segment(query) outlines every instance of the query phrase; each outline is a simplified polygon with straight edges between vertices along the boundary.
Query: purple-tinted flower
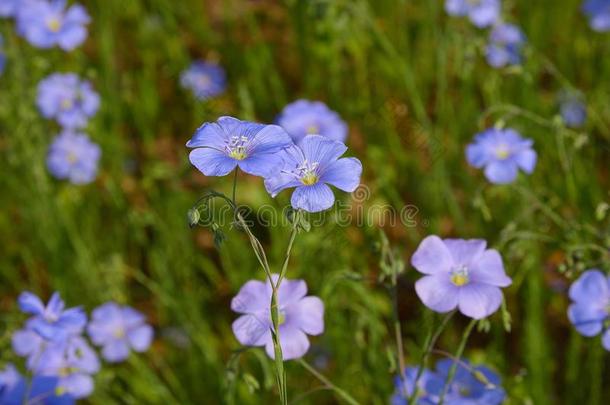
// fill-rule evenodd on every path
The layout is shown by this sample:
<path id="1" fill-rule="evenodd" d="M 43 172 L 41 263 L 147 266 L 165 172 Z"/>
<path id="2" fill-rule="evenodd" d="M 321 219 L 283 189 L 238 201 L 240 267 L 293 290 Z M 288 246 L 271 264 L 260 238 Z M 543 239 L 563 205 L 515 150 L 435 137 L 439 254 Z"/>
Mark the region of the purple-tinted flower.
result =
<path id="1" fill-rule="evenodd" d="M 472 367 L 466 360 L 460 360 L 457 365 L 456 371 L 452 382 L 447 388 L 446 394 L 444 398 L 447 405 L 472 404 L 499 405 L 504 401 L 506 394 L 501 385 L 500 377 L 484 366 Z M 426 386 L 432 396 L 439 399 L 432 403 L 438 403 L 445 387 L 445 383 L 450 370 L 454 362 L 452 359 L 441 359 L 436 364 L 436 372 Z"/>
<path id="2" fill-rule="evenodd" d="M 94 116 L 99 108 L 100 98 L 93 88 L 89 81 L 81 81 L 77 75 L 69 73 L 65 74 L 53 73 L 38 84 L 37 105 L 42 115 L 46 118 L 54 118 L 63 127 L 69 129 L 75 129 L 84 127 L 88 124 L 88 119 Z"/>
<path id="3" fill-rule="evenodd" d="M 90 22 L 90 18 L 83 6 L 77 4 L 67 7 L 66 0 L 27 0 L 20 5 L 17 15 L 17 32 L 24 37 L 34 46 L 41 48 L 50 48 L 56 45 L 66 51 L 73 50 L 84 42 L 87 36 L 86 25 Z"/>
<path id="4" fill-rule="evenodd" d="M 214 97 L 224 92 L 226 85 L 226 76 L 222 67 L 213 62 L 199 61 L 194 61 L 190 67 L 181 74 L 180 81 L 182 87 L 193 92 L 196 98 L 200 100 L 206 100 Z"/>
<path id="5" fill-rule="evenodd" d="M 488 44 L 486 48 L 486 57 L 488 62 L 492 67 L 497 68 L 513 65 L 519 65 L 522 61 L 522 49 L 526 40 L 525 36 L 517 26 L 510 24 L 499 24 L 494 27 L 490 34 Z"/>
<path id="6" fill-rule="evenodd" d="M 268 176 L 282 161 L 279 152 L 292 144 L 291 138 L 282 128 L 276 125 L 265 125 L 236 119 L 232 117 L 221 117 L 214 123 L 204 123 L 187 143 L 186 146 L 194 149 L 189 156 L 191 163 L 206 176 L 222 176 L 226 175 L 238 167 L 245 172 L 257 176 Z"/>
<path id="7" fill-rule="evenodd" d="M 536 166 L 537 158 L 537 153 L 532 149 L 533 141 L 530 139 L 522 138 L 519 133 L 512 129 L 506 129 L 490 128 L 476 135 L 473 143 L 467 146 L 466 151 L 466 155 L 468 163 L 477 168 L 484 168 L 484 174 L 489 181 L 495 184 L 507 184 L 512 182 L 516 179 L 519 168 L 526 173 L 531 174 Z"/>
<path id="8" fill-rule="evenodd" d="M 347 148 L 343 143 L 317 135 L 308 135 L 301 141 L 300 145 L 288 148 L 282 153 L 284 164 L 273 175 L 265 179 L 265 186 L 268 192 L 274 197 L 283 190 L 289 188 L 296 188 L 291 197 L 291 205 L 296 209 L 302 209 L 309 212 L 318 212 L 329 208 L 333 205 L 335 198 L 329 184 L 347 192 L 352 192 L 359 186 L 362 169 L 361 162 L 355 158 L 339 158 L 346 152 Z"/>
<path id="9" fill-rule="evenodd" d="M 292 138 L 295 143 L 300 143 L 303 138 L 308 135 L 320 135 L 339 142 L 345 142 L 348 131 L 347 125 L 336 112 L 332 111 L 323 103 L 319 101 L 311 101 L 301 99 L 287 105 L 277 119 L 277 123 L 285 129 Z"/>
<path id="10" fill-rule="evenodd" d="M 571 322 L 579 333 L 585 336 L 591 337 L 602 333 L 602 343 L 605 349 L 610 351 L 610 328 L 608 327 L 610 319 L 610 277 L 595 268 L 584 272 L 571 286 L 569 292 L 569 296 L 573 302 L 568 309 L 568 316 Z"/>
<path id="11" fill-rule="evenodd" d="M 414 393 L 414 385 L 417 377 L 418 367 L 408 367 L 405 371 L 405 380 L 403 380 L 400 375 L 395 377 L 395 391 L 391 399 L 391 405 L 408 405 L 408 400 Z M 431 371 L 424 369 L 418 381 L 418 392 L 416 405 L 432 405 L 438 403 L 436 400 L 436 396 L 428 392 L 427 385 L 432 381 L 436 382 L 435 376 Z"/>
<path id="12" fill-rule="evenodd" d="M 498 20 L 501 10 L 501 4 L 500 0 L 446 0 L 445 4 L 445 8 L 448 14 L 454 16 L 467 16 L 474 25 L 480 28 L 486 27 L 492 25 Z"/>
<path id="13" fill-rule="evenodd" d="M 36 363 L 32 369 L 35 375 L 58 377 L 56 393 L 67 394 L 77 399 L 83 398 L 89 396 L 92 392 L 94 387 L 93 380 L 91 376 L 99 371 L 100 365 L 97 355 L 82 336 L 75 336 L 66 341 L 48 345 L 36 361 Z"/>
<path id="14" fill-rule="evenodd" d="M 47 156 L 47 167 L 50 173 L 55 177 L 59 179 L 66 179 L 75 184 L 86 184 L 91 182 L 96 178 L 98 167 L 98 163 L 101 153 L 99 146 L 91 141 L 85 134 L 73 133 L 69 131 L 65 131 L 56 137 L 50 146 Z"/>
<path id="15" fill-rule="evenodd" d="M 62 341 L 70 336 L 80 334 L 84 328 L 87 321 L 86 313 L 79 307 L 65 309 L 65 304 L 57 292 L 53 294 L 46 306 L 36 295 L 29 292 L 22 292 L 18 299 L 19 306 L 22 312 L 33 315 L 27 322 L 27 329 L 34 331 L 46 340 L 58 341 Z"/>
<path id="16" fill-rule="evenodd" d="M 280 314 L 279 336 L 284 360 L 300 358 L 308 351 L 310 344 L 307 335 L 320 335 L 324 330 L 324 303 L 316 296 L 306 296 L 307 288 L 305 281 L 284 279 L 280 286 L 278 293 L 278 302 Z M 233 331 L 238 341 L 242 344 L 248 346 L 264 346 L 268 355 L 274 359 L 274 351 L 271 331 L 273 327 L 270 314 L 270 306 L 272 291 L 270 282 L 264 283 L 260 281 L 252 280 L 244 284 L 231 303 L 231 309 L 236 312 L 242 314 L 232 325 Z M 275 283 L 278 275 L 273 275 Z"/>
<path id="17" fill-rule="evenodd" d="M 459 308 L 460 312 L 469 317 L 476 319 L 482 319 L 494 313 L 500 307 L 503 297 L 500 287 L 506 287 L 511 284 L 511 280 L 505 273 L 500 253 L 493 249 L 486 249 L 486 241 L 477 239 L 466 240 L 460 239 L 441 239 L 437 236 L 428 236 L 421 243 L 411 259 L 411 265 L 426 276 L 417 281 L 415 286 L 417 294 L 424 304 L 434 311 L 444 313 Z"/>
<path id="18" fill-rule="evenodd" d="M 19 3 L 23 1 L 21 0 L 0 0 L 0 17 L 11 17 L 15 16 L 18 9 Z"/>
<path id="19" fill-rule="evenodd" d="M 75 403 L 74 397 L 64 394 L 58 395 L 56 390 L 58 381 L 58 378 L 54 377 L 35 376 L 31 381 L 26 380 L 23 376 L 19 374 L 13 365 L 9 364 L 3 371 L 0 371 L 0 403 L 4 405 L 21 405 L 25 403 L 35 405 L 71 405 Z"/>
<path id="20" fill-rule="evenodd" d="M 577 97 L 573 95 L 565 95 L 561 101 L 560 106 L 560 113 L 565 125 L 571 128 L 577 128 L 582 126 L 585 122 L 587 118 L 587 110 L 585 104 Z"/>
<path id="21" fill-rule="evenodd" d="M 610 0 L 588 0 L 583 3 L 582 10 L 589 19 L 589 23 L 592 29 L 596 31 L 603 32 L 610 30 Z"/>
<path id="22" fill-rule="evenodd" d="M 92 319 L 88 326 L 88 333 L 92 341 L 95 345 L 102 346 L 102 357 L 109 362 L 119 362 L 127 359 L 131 350 L 138 352 L 143 352 L 148 349 L 152 341 L 153 335 L 153 328 L 147 324 L 144 315 L 134 309 L 127 306 L 121 306 L 113 302 L 108 302 L 95 309 L 92 313 Z"/>

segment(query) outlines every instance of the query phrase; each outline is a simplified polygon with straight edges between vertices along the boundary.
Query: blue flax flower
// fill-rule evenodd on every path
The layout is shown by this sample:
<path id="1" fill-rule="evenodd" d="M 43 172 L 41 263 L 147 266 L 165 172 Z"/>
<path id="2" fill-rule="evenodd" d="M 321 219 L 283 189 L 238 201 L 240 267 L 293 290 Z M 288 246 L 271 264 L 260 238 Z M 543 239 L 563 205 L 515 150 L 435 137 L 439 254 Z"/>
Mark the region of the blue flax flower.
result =
<path id="1" fill-rule="evenodd" d="M 95 345 L 102 346 L 102 355 L 104 359 L 110 362 L 119 362 L 127 359 L 131 349 L 137 352 L 143 352 L 148 349 L 152 341 L 153 335 L 153 328 L 147 324 L 144 315 L 132 308 L 125 306 L 121 306 L 113 302 L 108 302 L 95 309 L 92 313 L 92 319 L 88 326 L 88 333 L 92 341 Z"/>
<path id="2" fill-rule="evenodd" d="M 537 153 L 532 149 L 533 140 L 522 138 L 519 133 L 512 129 L 504 129 L 490 128 L 476 135 L 473 143 L 467 146 L 466 151 L 466 155 L 468 163 L 477 168 L 485 168 L 484 173 L 486 177 L 491 183 L 498 184 L 507 184 L 512 182 L 516 179 L 519 168 L 526 173 L 531 174 L 536 166 L 537 158 Z"/>
<path id="3" fill-rule="evenodd" d="M 67 0 L 29 0 L 23 2 L 17 13 L 17 32 L 28 40 L 33 46 L 41 48 L 50 48 L 56 45 L 66 51 L 73 50 L 84 42 L 87 36 L 86 25 L 90 22 L 90 18 L 83 6 L 77 4 L 67 7 Z"/>
<path id="4" fill-rule="evenodd" d="M 445 8 L 448 14 L 454 16 L 467 16 L 474 25 L 480 28 L 488 27 L 493 24 L 498 20 L 501 10 L 501 4 L 500 0 L 446 0 L 445 4 Z"/>
<path id="5" fill-rule="evenodd" d="M 526 40 L 525 36 L 517 26 L 503 23 L 495 26 L 490 33 L 488 44 L 486 48 L 486 57 L 489 65 L 495 68 L 499 68 L 508 66 L 521 64 L 522 60 L 522 49 Z"/>
<path id="6" fill-rule="evenodd" d="M 391 405 L 408 405 L 408 399 L 414 395 L 414 385 L 417 377 L 418 367 L 408 367 L 405 371 L 405 377 L 404 382 L 401 376 L 396 376 L 394 381 L 395 385 L 395 391 L 391 399 Z M 436 385 L 436 376 L 431 371 L 424 369 L 417 384 L 418 390 L 416 405 L 432 405 L 436 403 L 435 401 L 436 397 L 428 391 L 428 386 L 432 380 Z"/>
<path id="7" fill-rule="evenodd" d="M 582 10 L 589 19 L 589 23 L 592 29 L 596 31 L 603 32 L 610 30 L 610 0 L 588 0 L 583 3 Z"/>
<path id="8" fill-rule="evenodd" d="M 309 212 L 317 212 L 325 210 L 333 205 L 335 198 L 329 184 L 347 192 L 352 192 L 359 186 L 362 169 L 361 162 L 355 158 L 339 158 L 347 151 L 347 147 L 342 143 L 317 135 L 308 135 L 301 141 L 300 145 L 288 148 L 282 153 L 284 162 L 282 166 L 271 176 L 265 179 L 265 187 L 273 198 L 284 189 L 295 188 L 291 198 L 291 205 L 296 209 L 302 209 Z"/>
<path id="9" fill-rule="evenodd" d="M 458 308 L 462 314 L 475 319 L 482 319 L 496 312 L 502 303 L 503 296 L 500 288 L 509 286 L 512 282 L 505 272 L 500 254 L 495 249 L 486 249 L 486 241 L 477 239 L 466 240 L 462 239 L 441 239 L 437 236 L 428 236 L 422 241 L 411 259 L 411 263 L 416 270 L 426 275 L 417 281 L 415 285 L 416 293 L 425 305 L 434 311 L 444 313 Z"/>
<path id="10" fill-rule="evenodd" d="M 571 322 L 579 333 L 585 336 L 590 337 L 595 336 L 602 333 L 602 344 L 605 349 L 610 351 L 610 277 L 596 269 L 591 269 L 583 273 L 571 286 L 569 292 L 569 296 L 573 302 L 568 309 L 568 316 Z"/>
<path id="11" fill-rule="evenodd" d="M 19 3 L 23 1 L 24 0 L 0 0 L 0 17 L 11 17 L 15 16 L 18 10 Z"/>
<path id="12" fill-rule="evenodd" d="M 452 382 L 447 388 L 446 394 L 444 398 L 444 403 L 448 405 L 473 404 L 498 405 L 504 401 L 506 394 L 501 385 L 500 377 L 485 366 L 472 367 L 466 360 L 460 360 L 457 365 L 456 371 Z M 429 381 L 426 388 L 440 401 L 450 369 L 454 363 L 454 359 L 441 359 L 436 364 L 435 381 Z"/>
<path id="13" fill-rule="evenodd" d="M 223 68 L 216 63 L 203 61 L 199 60 L 192 63 L 190 67 L 181 74 L 180 81 L 182 87 L 191 91 L 196 98 L 203 101 L 214 97 L 224 92 L 226 85 L 226 76 Z"/>
<path id="14" fill-rule="evenodd" d="M 304 280 L 292 280 L 284 279 L 280 286 L 278 293 L 278 302 L 280 314 L 279 325 L 280 344 L 284 360 L 300 358 L 308 351 L 310 345 L 307 335 L 321 335 L 324 330 L 324 303 L 316 296 L 307 296 L 307 286 Z M 272 289 L 269 282 L 251 280 L 244 284 L 231 302 L 231 309 L 242 315 L 233 322 L 232 329 L 238 341 L 242 344 L 248 346 L 265 346 L 266 353 L 274 359 L 274 351 L 271 332 L 273 326 L 270 313 L 270 305 L 272 294 Z M 278 275 L 273 275 L 274 284 L 277 280 Z"/>
<path id="15" fill-rule="evenodd" d="M 72 396 L 65 394 L 58 394 L 56 390 L 58 382 L 58 377 L 33 376 L 31 382 L 18 373 L 14 366 L 9 364 L 3 371 L 0 371 L 0 404 L 5 405 L 21 405 L 25 403 L 34 405 L 72 405 L 76 402 Z"/>
<path id="16" fill-rule="evenodd" d="M 65 179 L 74 184 L 86 184 L 91 182 L 96 178 L 98 169 L 98 163 L 101 153 L 99 146 L 91 141 L 85 134 L 75 133 L 69 131 L 65 131 L 56 137 L 50 146 L 47 156 L 47 167 L 50 173 L 58 179 Z"/>
<path id="17" fill-rule="evenodd" d="M 560 106 L 560 113 L 565 125 L 571 128 L 578 128 L 584 125 L 586 121 L 587 117 L 587 110 L 585 104 L 577 96 L 571 95 L 565 95 L 561 101 Z"/>
<path id="18" fill-rule="evenodd" d="M 61 341 L 69 336 L 81 333 L 87 321 L 86 313 L 79 307 L 65 309 L 65 304 L 57 292 L 52 295 L 49 301 L 46 305 L 35 295 L 29 292 L 22 292 L 18 299 L 18 303 L 21 310 L 26 313 L 34 316 L 27 321 L 27 329 L 33 330 L 45 339 L 55 341 Z"/>
<path id="19" fill-rule="evenodd" d="M 305 100 L 301 99 L 287 105 L 277 119 L 277 123 L 285 129 L 292 138 L 294 142 L 298 144 L 306 135 L 320 135 L 336 141 L 345 142 L 348 131 L 347 125 L 336 112 L 332 111 L 323 102 Z"/>
<path id="20" fill-rule="evenodd" d="M 253 175 L 265 177 L 271 173 L 282 161 L 279 152 L 292 144 L 292 140 L 282 128 L 276 125 L 266 125 L 245 121 L 241 121 L 232 117 L 221 117 L 214 123 L 206 123 L 199 128 L 191 139 L 187 142 L 186 146 L 194 149 L 189 156 L 191 163 L 206 176 L 222 176 L 226 175 L 238 167 L 245 172 Z"/>
<path id="21" fill-rule="evenodd" d="M 53 73 L 49 76 L 40 82 L 38 86 L 37 97 L 37 104 L 40 111 L 45 118 L 55 118 L 61 126 L 68 129 L 74 129 L 86 127 L 89 119 L 95 115 L 99 107 L 100 101 L 100 97 L 94 90 L 90 82 L 80 80 L 78 76 L 70 73 L 66 74 Z"/>

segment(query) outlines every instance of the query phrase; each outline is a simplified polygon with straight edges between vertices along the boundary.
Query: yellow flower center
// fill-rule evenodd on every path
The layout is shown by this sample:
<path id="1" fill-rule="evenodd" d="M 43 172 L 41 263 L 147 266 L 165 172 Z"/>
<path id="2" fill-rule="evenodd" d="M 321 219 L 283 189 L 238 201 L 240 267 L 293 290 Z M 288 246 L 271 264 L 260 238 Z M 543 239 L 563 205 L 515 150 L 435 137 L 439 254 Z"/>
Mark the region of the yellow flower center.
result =
<path id="1" fill-rule="evenodd" d="M 235 149 L 230 151 L 229 156 L 237 160 L 242 160 L 246 158 L 246 153 L 244 149 L 242 148 L 237 148 Z"/>
<path id="2" fill-rule="evenodd" d="M 506 159 L 510 156 L 510 152 L 509 148 L 505 145 L 501 145 L 496 149 L 495 153 L 497 158 L 501 160 L 505 160 Z"/>
<path id="3" fill-rule="evenodd" d="M 66 110 L 68 110 L 72 108 L 73 107 L 73 103 L 71 99 L 63 99 L 61 102 L 61 109 Z"/>
<path id="4" fill-rule="evenodd" d="M 61 29 L 61 23 L 60 19 L 56 17 L 53 17 L 47 21 L 47 26 L 50 31 L 56 33 Z"/>
<path id="5" fill-rule="evenodd" d="M 244 160 L 248 155 L 247 150 L 247 146 L 249 142 L 248 138 L 244 136 L 233 136 L 229 141 L 226 147 L 229 157 L 238 160 Z"/>
<path id="6" fill-rule="evenodd" d="M 307 134 L 319 134 L 319 128 L 317 125 L 313 124 L 309 126 L 308 126 L 307 130 Z"/>
<path id="7" fill-rule="evenodd" d="M 313 173 L 308 173 L 301 178 L 301 182 L 305 185 L 312 185 L 318 182 L 318 176 L 317 176 Z"/>
<path id="8" fill-rule="evenodd" d="M 320 164 L 316 162 L 310 163 L 306 160 L 297 168 L 299 178 L 302 184 L 308 186 L 316 184 L 319 180 L 317 169 Z"/>
<path id="9" fill-rule="evenodd" d="M 125 337 L 125 332 L 123 328 L 116 328 L 113 332 L 112 334 L 114 338 L 119 339 L 121 339 Z"/>
<path id="10" fill-rule="evenodd" d="M 469 279 L 468 270 L 465 266 L 458 266 L 458 267 L 451 271 L 451 278 L 450 276 L 451 281 L 454 285 L 459 287 L 465 285 L 469 283 Z"/>

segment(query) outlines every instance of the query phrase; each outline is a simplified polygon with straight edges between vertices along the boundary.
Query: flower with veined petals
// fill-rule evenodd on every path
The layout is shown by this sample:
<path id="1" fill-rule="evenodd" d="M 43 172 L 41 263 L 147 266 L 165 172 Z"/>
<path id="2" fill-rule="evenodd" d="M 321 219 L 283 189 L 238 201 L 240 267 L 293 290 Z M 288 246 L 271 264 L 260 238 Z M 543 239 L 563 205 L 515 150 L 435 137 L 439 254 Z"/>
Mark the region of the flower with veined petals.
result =
<path id="1" fill-rule="evenodd" d="M 102 355 L 104 359 L 110 362 L 119 362 L 128 358 L 130 349 L 138 352 L 142 352 L 146 351 L 152 342 L 153 334 L 153 330 L 151 326 L 147 325 L 144 315 L 132 308 L 127 306 L 121 306 L 113 302 L 108 302 L 95 309 L 92 313 L 92 318 L 88 326 L 88 333 L 95 345 L 102 346 Z"/>
<path id="2" fill-rule="evenodd" d="M 190 162 L 206 176 L 223 176 L 228 174 L 237 167 L 247 173 L 258 176 L 267 176 L 282 162 L 279 152 L 293 144 L 291 139 L 284 129 L 276 125 L 267 125 L 244 121 L 225 116 L 219 118 L 216 122 L 203 124 L 185 146 L 195 149 L 189 155 Z"/>
<path id="3" fill-rule="evenodd" d="M 283 190 L 289 188 L 295 188 L 291 198 L 291 205 L 296 209 L 302 209 L 309 212 L 318 212 L 329 208 L 333 205 L 335 198 L 329 184 L 347 192 L 352 192 L 359 186 L 362 166 L 359 160 L 355 158 L 339 158 L 347 151 L 347 147 L 342 143 L 317 135 L 309 135 L 303 139 L 299 145 L 288 148 L 283 152 L 284 163 L 274 175 L 265 179 L 265 186 L 268 192 L 274 197 Z"/>
<path id="4" fill-rule="evenodd" d="M 512 129 L 502 129 L 490 128 L 476 135 L 473 143 L 467 146 L 466 151 L 466 156 L 469 164 L 477 168 L 485 168 L 484 172 L 487 179 L 494 184 L 505 184 L 513 182 L 516 178 L 519 170 L 520 169 L 529 174 L 533 172 L 537 161 L 537 153 L 532 149 L 533 140 L 522 138 L 519 133 Z"/>
<path id="5" fill-rule="evenodd" d="M 292 138 L 295 143 L 299 143 L 306 135 L 320 135 L 336 141 L 345 142 L 348 131 L 347 125 L 336 112 L 328 108 L 323 102 L 300 99 L 285 106 L 282 112 L 277 119 L 277 124 L 284 128 Z"/>
<path id="6" fill-rule="evenodd" d="M 41 48 L 50 48 L 57 45 L 65 51 L 73 50 L 84 42 L 87 37 L 87 30 L 86 25 L 90 22 L 90 18 L 83 6 L 77 4 L 67 7 L 67 0 L 28 0 L 23 2 L 16 13 L 17 31 L 20 35 L 26 38 L 31 45 Z"/>
<path id="7" fill-rule="evenodd" d="M 416 293 L 425 305 L 434 311 L 444 313 L 458 308 L 462 314 L 475 319 L 482 319 L 496 312 L 502 303 L 503 297 L 500 287 L 507 287 L 513 282 L 505 273 L 501 257 L 497 251 L 492 249 L 487 249 L 485 240 L 441 239 L 437 236 L 427 236 L 419 245 L 410 262 L 414 268 L 425 275 L 415 283 Z"/>
<path id="8" fill-rule="evenodd" d="M 590 337 L 602 334 L 602 344 L 606 350 L 610 351 L 610 327 L 608 326 L 610 322 L 610 277 L 596 269 L 586 270 L 570 287 L 569 296 L 573 302 L 568 309 L 568 316 L 571 322 L 579 333 L 585 336 Z"/>
<path id="9" fill-rule="evenodd" d="M 293 280 L 283 279 L 278 292 L 278 302 L 280 315 L 279 326 L 280 344 L 284 360 L 300 358 L 308 351 L 310 345 L 307 335 L 320 335 L 324 330 L 324 303 L 316 296 L 307 296 L 307 286 L 304 280 Z M 271 331 L 273 327 L 270 311 L 270 305 L 272 294 L 272 289 L 269 282 L 251 280 L 244 284 L 231 303 L 232 310 L 243 315 L 233 322 L 232 329 L 238 341 L 242 344 L 248 346 L 264 346 L 268 355 L 274 359 L 274 350 Z M 277 281 L 277 275 L 273 275 L 273 281 Z"/>

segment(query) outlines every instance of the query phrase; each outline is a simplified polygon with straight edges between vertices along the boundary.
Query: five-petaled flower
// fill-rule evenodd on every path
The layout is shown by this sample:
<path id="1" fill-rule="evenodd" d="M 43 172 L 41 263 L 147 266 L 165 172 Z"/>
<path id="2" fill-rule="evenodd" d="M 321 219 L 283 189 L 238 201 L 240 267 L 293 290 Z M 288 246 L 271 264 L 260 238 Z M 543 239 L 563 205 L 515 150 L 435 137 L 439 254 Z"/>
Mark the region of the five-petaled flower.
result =
<path id="1" fill-rule="evenodd" d="M 77 4 L 67 7 L 67 0 L 29 0 L 22 3 L 16 13 L 17 21 L 17 32 L 24 37 L 34 46 L 41 48 L 50 48 L 57 45 L 65 51 L 73 50 L 84 42 L 87 36 L 87 30 L 86 25 L 90 22 L 90 18 L 83 6 Z"/>
<path id="2" fill-rule="evenodd" d="M 226 175 L 238 167 L 245 172 L 253 175 L 265 177 L 282 163 L 280 151 L 293 144 L 289 135 L 280 127 L 276 125 L 265 125 L 236 119 L 232 117 L 220 117 L 216 122 L 203 124 L 185 146 L 195 149 L 189 155 L 191 163 L 206 176 L 222 176 Z"/>
<path id="3" fill-rule="evenodd" d="M 205 100 L 214 97 L 224 92 L 226 85 L 226 76 L 222 67 L 215 63 L 200 60 L 194 62 L 181 74 L 180 81 L 182 87 L 191 91 L 198 100 Z"/>
<path id="4" fill-rule="evenodd" d="M 500 0 L 446 0 L 445 4 L 445 8 L 448 14 L 454 16 L 467 16 L 474 25 L 480 28 L 487 27 L 495 23 L 498 19 L 500 14 L 501 8 Z"/>
<path id="5" fill-rule="evenodd" d="M 50 146 L 47 156 L 47 167 L 50 173 L 55 177 L 62 180 L 66 179 L 75 184 L 86 184 L 91 182 L 96 178 L 98 169 L 98 162 L 101 155 L 101 151 L 98 145 L 94 143 L 84 134 L 74 133 L 70 131 L 65 131 L 56 137 Z"/>
<path id="6" fill-rule="evenodd" d="M 284 164 L 273 175 L 265 179 L 265 186 L 273 198 L 283 190 L 289 188 L 296 188 L 291 197 L 291 205 L 296 209 L 302 209 L 308 212 L 318 212 L 329 208 L 333 205 L 335 198 L 329 184 L 347 192 L 352 192 L 359 186 L 362 166 L 359 160 L 355 158 L 339 158 L 347 151 L 347 147 L 342 143 L 317 135 L 308 135 L 300 143 L 284 150 L 283 155 Z"/>
<path id="7" fill-rule="evenodd" d="M 537 153 L 532 149 L 533 140 L 522 138 L 519 133 L 512 129 L 504 129 L 490 128 L 476 135 L 473 143 L 467 146 L 466 151 L 466 156 L 469 164 L 477 168 L 485 168 L 484 172 L 487 179 L 491 182 L 497 184 L 507 184 L 512 182 L 517 178 L 518 168 L 529 174 L 533 172 L 537 161 Z"/>
<path id="8" fill-rule="evenodd" d="M 153 334 L 153 330 L 151 326 L 147 324 L 144 315 L 138 311 L 128 306 L 121 306 L 113 302 L 108 302 L 95 309 L 92 313 L 92 318 L 87 328 L 89 336 L 94 344 L 103 347 L 102 352 L 102 357 L 109 362 L 119 362 L 125 360 L 129 356 L 130 348 L 137 352 L 143 352 L 147 350 L 152 342 Z"/>
<path id="9" fill-rule="evenodd" d="M 67 129 L 74 129 L 86 127 L 89 119 L 95 115 L 99 107 L 100 101 L 99 95 L 95 92 L 90 82 L 80 80 L 76 74 L 69 73 L 67 74 L 53 73 L 38 84 L 37 104 L 40 111 L 45 118 L 54 118 L 63 127 Z"/>
<path id="10" fill-rule="evenodd" d="M 489 65 L 495 68 L 521 64 L 522 60 L 522 49 L 527 39 L 520 28 L 514 25 L 502 23 L 495 26 L 489 36 L 489 41 L 486 50 L 486 57 Z"/>
<path id="11" fill-rule="evenodd" d="M 502 303 L 503 297 L 500 287 L 508 287 L 511 283 L 511 279 L 506 275 L 500 254 L 495 249 L 486 249 L 486 241 L 477 239 L 468 240 L 458 239 L 441 239 L 437 236 L 428 236 L 422 241 L 411 259 L 411 265 L 426 276 L 417 281 L 415 285 L 416 293 L 425 305 L 434 311 L 444 313 L 458 308 L 462 314 L 475 319 L 482 319 L 496 312 Z"/>
<path id="12" fill-rule="evenodd" d="M 571 322 L 579 333 L 585 336 L 591 337 L 602 333 L 602 344 L 606 350 L 610 351 L 610 277 L 596 269 L 591 269 L 583 273 L 571 286 L 569 290 L 569 296 L 573 302 L 568 309 L 568 316 Z"/>
<path id="13" fill-rule="evenodd" d="M 324 303 L 316 296 L 307 296 L 307 286 L 304 280 L 292 280 L 284 279 L 279 288 L 278 294 L 280 346 L 284 360 L 300 358 L 308 351 L 310 343 L 306 335 L 320 335 L 324 330 Z M 232 310 L 243 315 L 233 322 L 232 328 L 237 340 L 242 344 L 248 346 L 264 346 L 268 355 L 274 359 L 274 350 L 271 331 L 273 327 L 270 311 L 272 289 L 269 280 L 265 283 L 260 281 L 252 280 L 244 284 L 231 303 Z M 273 275 L 273 283 L 277 282 L 278 275 Z"/>
<path id="14" fill-rule="evenodd" d="M 328 108 L 323 102 L 300 99 L 285 106 L 282 112 L 277 119 L 277 123 L 285 129 L 292 138 L 295 143 L 300 143 L 303 138 L 308 135 L 320 135 L 336 141 L 345 142 L 348 131 L 347 125 L 336 112 Z"/>

